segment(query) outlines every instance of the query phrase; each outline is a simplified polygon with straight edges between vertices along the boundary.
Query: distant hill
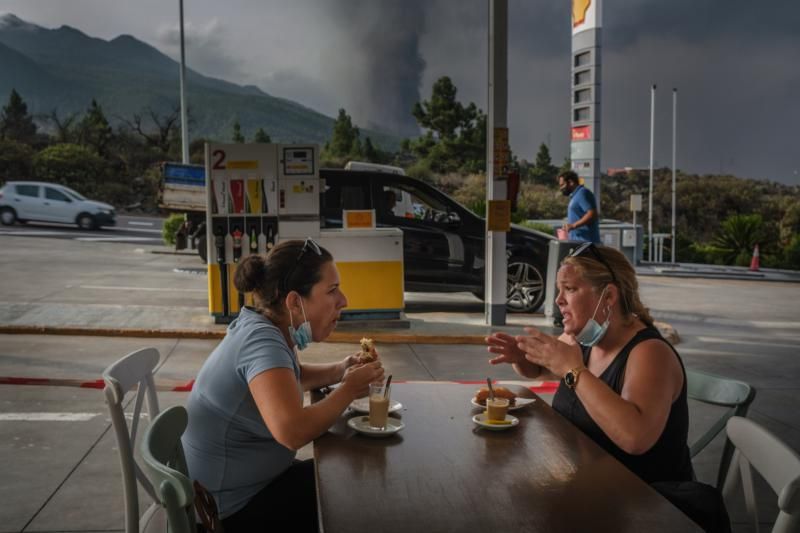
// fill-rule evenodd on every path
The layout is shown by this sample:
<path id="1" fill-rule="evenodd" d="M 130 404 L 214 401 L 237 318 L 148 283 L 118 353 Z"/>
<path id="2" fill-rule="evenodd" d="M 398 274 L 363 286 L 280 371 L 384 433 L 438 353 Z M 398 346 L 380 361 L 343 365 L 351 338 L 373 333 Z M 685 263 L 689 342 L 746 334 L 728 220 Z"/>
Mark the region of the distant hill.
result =
<path id="1" fill-rule="evenodd" d="M 145 115 L 148 107 L 164 115 L 179 103 L 179 64 L 153 47 L 126 34 L 109 41 L 89 36 L 67 25 L 51 30 L 24 21 L 10 13 L 0 18 L 0 101 L 4 104 L 12 89 L 16 89 L 27 103 L 32 114 L 48 114 L 56 108 L 60 117 L 85 112 L 92 98 L 97 99 L 109 119 L 114 124 L 137 113 Z M 204 137 L 223 141 L 231 139 L 233 122 L 238 118 L 244 134 L 249 140 L 258 128 L 262 128 L 277 142 L 309 142 L 324 143 L 331 135 L 334 119 L 290 100 L 271 96 L 254 86 L 244 86 L 205 76 L 187 68 L 186 78 L 187 94 L 191 121 L 190 132 L 191 138 Z M 394 135 L 363 129 L 362 137 L 368 136 L 383 149 L 397 150 L 400 139 Z"/>

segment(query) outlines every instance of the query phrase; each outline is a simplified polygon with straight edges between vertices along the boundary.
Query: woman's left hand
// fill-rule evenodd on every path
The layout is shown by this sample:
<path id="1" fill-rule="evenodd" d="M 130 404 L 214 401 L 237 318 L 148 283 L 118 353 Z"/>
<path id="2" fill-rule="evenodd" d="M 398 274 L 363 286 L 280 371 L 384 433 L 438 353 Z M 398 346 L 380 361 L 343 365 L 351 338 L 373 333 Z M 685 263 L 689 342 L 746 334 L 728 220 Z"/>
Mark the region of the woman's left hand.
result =
<path id="1" fill-rule="evenodd" d="M 568 344 L 550 335 L 544 333 L 533 327 L 525 327 L 526 335 L 516 336 L 517 346 L 525 352 L 526 359 L 530 362 L 546 368 L 556 376 L 564 376 L 569 370 L 584 365 L 580 346 L 576 344 Z"/>
<path id="2" fill-rule="evenodd" d="M 346 370 L 352 366 L 364 364 L 380 360 L 377 350 L 373 350 L 374 358 L 370 360 L 366 361 L 362 359 L 360 351 L 352 355 L 347 356 L 340 364 L 341 369 L 342 371 L 342 376 Z"/>

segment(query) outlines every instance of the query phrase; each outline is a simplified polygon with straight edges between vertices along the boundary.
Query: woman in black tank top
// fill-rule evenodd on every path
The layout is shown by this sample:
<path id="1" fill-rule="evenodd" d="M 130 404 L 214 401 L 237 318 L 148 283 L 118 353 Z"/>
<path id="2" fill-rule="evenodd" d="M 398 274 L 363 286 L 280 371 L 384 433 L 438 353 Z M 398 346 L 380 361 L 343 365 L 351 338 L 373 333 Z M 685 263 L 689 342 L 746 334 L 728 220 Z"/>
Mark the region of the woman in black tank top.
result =
<path id="1" fill-rule="evenodd" d="M 595 246 L 587 243 L 576 250 L 562 262 L 557 279 L 559 294 L 556 301 L 563 317 L 564 333 L 556 339 L 533 328 L 525 328 L 527 335 L 513 336 L 497 332 L 487 338 L 488 351 L 496 355 L 491 364 L 510 363 L 520 375 L 531 378 L 562 380 L 553 400 L 552 407 L 645 481 L 690 481 L 693 475 L 687 442 L 688 414 L 685 371 L 679 355 L 654 327 L 652 319 L 640 300 L 635 271 L 623 254 L 612 248 Z"/>

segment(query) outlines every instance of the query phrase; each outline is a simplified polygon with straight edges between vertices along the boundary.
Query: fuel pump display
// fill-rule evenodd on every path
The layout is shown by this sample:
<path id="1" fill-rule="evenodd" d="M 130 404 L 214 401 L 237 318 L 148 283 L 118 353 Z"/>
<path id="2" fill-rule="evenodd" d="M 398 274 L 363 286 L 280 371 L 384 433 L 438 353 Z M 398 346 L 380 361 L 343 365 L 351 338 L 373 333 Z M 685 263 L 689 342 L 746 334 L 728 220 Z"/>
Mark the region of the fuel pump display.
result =
<path id="1" fill-rule="evenodd" d="M 219 324 L 228 322 L 248 300 L 243 295 L 239 295 L 232 283 L 235 268 L 248 254 L 266 253 L 281 239 L 317 237 L 320 231 L 319 216 L 319 198 L 318 149 L 316 145 L 228 144 L 206 143 L 206 200 L 211 209 L 207 211 L 207 240 L 214 243 L 208 263 L 209 310 Z"/>

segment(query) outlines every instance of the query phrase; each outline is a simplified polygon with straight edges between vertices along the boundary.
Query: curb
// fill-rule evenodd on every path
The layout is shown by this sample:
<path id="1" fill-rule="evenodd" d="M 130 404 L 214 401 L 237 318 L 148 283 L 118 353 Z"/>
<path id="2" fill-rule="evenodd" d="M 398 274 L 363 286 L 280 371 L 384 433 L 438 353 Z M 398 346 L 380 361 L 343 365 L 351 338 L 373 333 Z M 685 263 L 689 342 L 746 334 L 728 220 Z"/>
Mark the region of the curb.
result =
<path id="1" fill-rule="evenodd" d="M 225 330 L 171 329 L 154 329 L 114 328 L 104 329 L 85 327 L 65 326 L 0 325 L 0 334 L 13 334 L 85 336 L 141 338 L 215 339 L 222 339 L 225 335 Z M 369 336 L 375 341 L 386 344 L 452 344 L 481 345 L 485 343 L 486 334 L 433 335 L 419 334 L 401 334 L 393 332 L 370 331 L 366 329 L 360 332 L 334 332 L 324 341 L 332 343 L 347 343 L 358 344 L 363 336 Z M 664 322 L 655 322 L 655 326 L 666 340 L 675 345 L 680 342 L 680 337 L 674 327 Z"/>

